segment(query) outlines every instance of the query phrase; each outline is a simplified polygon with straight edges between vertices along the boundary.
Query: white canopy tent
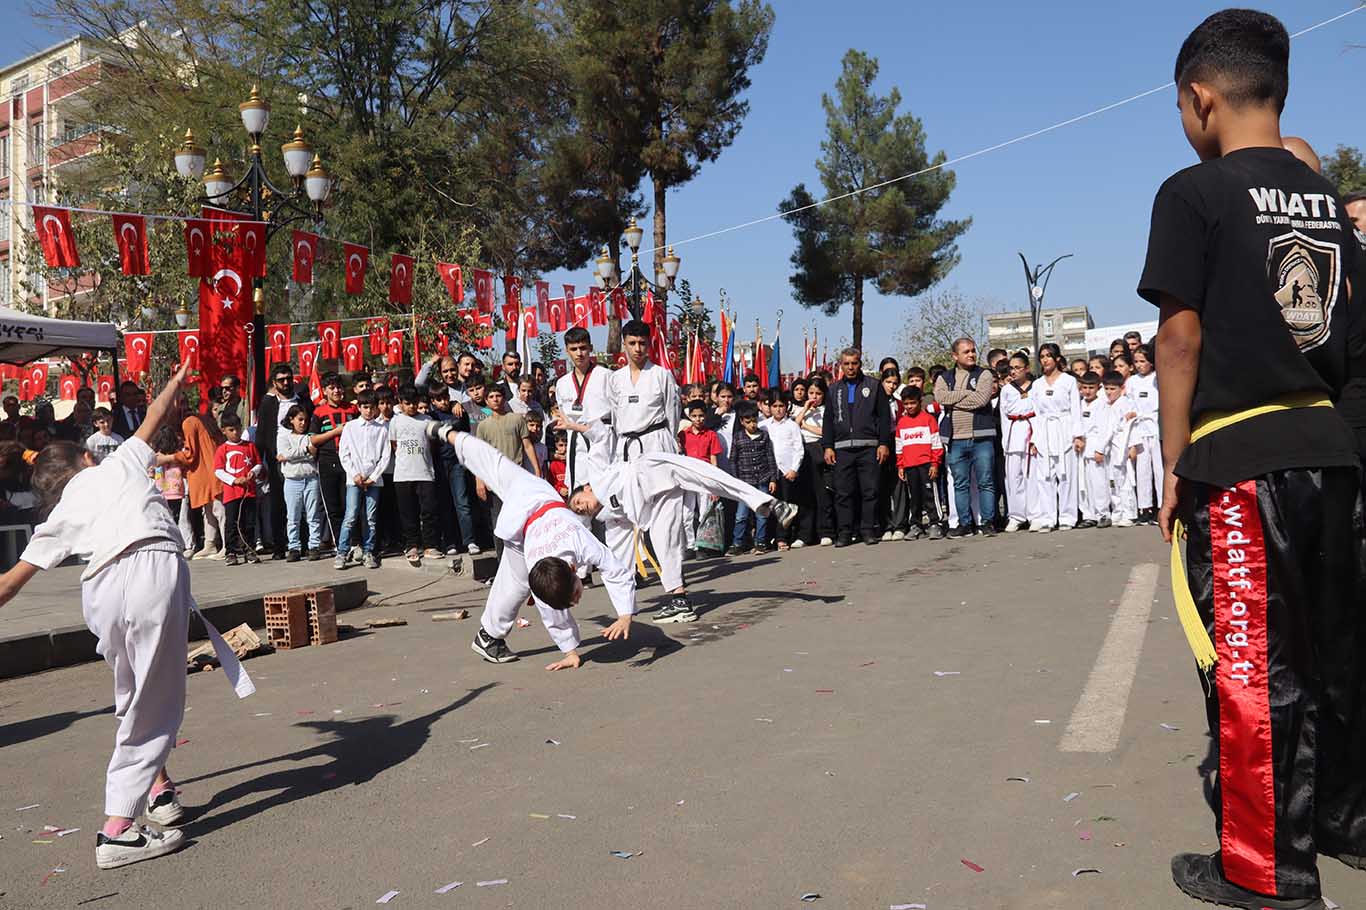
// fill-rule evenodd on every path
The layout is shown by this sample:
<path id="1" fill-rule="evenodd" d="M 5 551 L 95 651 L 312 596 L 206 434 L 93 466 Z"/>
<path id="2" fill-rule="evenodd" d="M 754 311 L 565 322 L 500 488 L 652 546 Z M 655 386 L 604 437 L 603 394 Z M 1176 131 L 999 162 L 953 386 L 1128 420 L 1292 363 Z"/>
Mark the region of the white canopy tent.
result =
<path id="1" fill-rule="evenodd" d="M 0 308 L 0 362 L 21 365 L 46 357 L 76 356 L 89 351 L 113 351 L 115 359 L 121 345 L 120 334 L 116 326 L 110 323 L 79 322 L 36 316 L 13 309 Z"/>

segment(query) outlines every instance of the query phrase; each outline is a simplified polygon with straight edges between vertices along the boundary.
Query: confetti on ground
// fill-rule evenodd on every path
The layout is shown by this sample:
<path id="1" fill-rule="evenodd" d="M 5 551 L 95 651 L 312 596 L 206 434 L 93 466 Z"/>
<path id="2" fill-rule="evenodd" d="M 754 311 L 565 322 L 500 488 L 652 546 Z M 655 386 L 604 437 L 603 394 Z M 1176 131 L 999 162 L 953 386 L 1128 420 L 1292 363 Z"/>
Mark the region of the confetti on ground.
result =
<path id="1" fill-rule="evenodd" d="M 680 800 L 676 802 L 676 806 L 680 806 L 684 805 L 685 801 L 686 800 Z"/>
<path id="2" fill-rule="evenodd" d="M 1081 794 L 1078 792 L 1072 792 L 1068 794 L 1063 798 L 1063 802 L 1071 802 L 1079 798 Z"/>
<path id="3" fill-rule="evenodd" d="M 312 710 L 300 710 L 296 711 L 296 716 L 306 716 L 313 715 L 315 712 Z"/>
<path id="4" fill-rule="evenodd" d="M 332 712 L 334 715 L 338 715 L 343 713 L 343 709 L 333 709 Z"/>
<path id="5" fill-rule="evenodd" d="M 868 667 L 872 666 L 876 664 L 876 659 L 859 665 L 861 667 Z"/>
<path id="6" fill-rule="evenodd" d="M 548 739 L 544 742 L 553 746 L 558 746 L 562 744 L 554 739 Z"/>
<path id="7" fill-rule="evenodd" d="M 1006 778 L 1006 782 L 1015 782 L 1030 783 L 1030 777 L 1019 776 L 1013 776 Z"/>
<path id="8" fill-rule="evenodd" d="M 463 744 L 475 743 L 480 741 L 478 737 L 475 738 L 461 739 L 456 742 Z"/>
<path id="9" fill-rule="evenodd" d="M 55 837 L 61 838 L 78 832 L 82 830 L 81 828 L 67 828 L 55 832 Z"/>
<path id="10" fill-rule="evenodd" d="M 476 882 L 476 887 L 483 887 L 499 885 L 504 885 L 508 883 L 508 879 L 497 879 L 495 880 L 480 881 Z"/>
<path id="11" fill-rule="evenodd" d="M 952 671 L 937 670 L 933 673 L 937 677 L 957 676 L 961 675 L 961 671 Z"/>
<path id="12" fill-rule="evenodd" d="M 255 717 L 267 717 L 272 716 L 271 712 L 259 712 L 252 715 Z"/>
<path id="13" fill-rule="evenodd" d="M 643 851 L 639 852 L 632 852 L 615 850 L 610 852 L 610 855 L 621 859 L 628 860 L 636 856 L 642 855 Z"/>
<path id="14" fill-rule="evenodd" d="M 1161 723 L 1160 726 L 1163 729 L 1170 732 L 1176 732 L 1180 730 L 1181 727 L 1167 723 Z"/>
<path id="15" fill-rule="evenodd" d="M 469 615 L 468 610 L 462 609 L 459 610 L 433 613 L 430 618 L 434 621 L 454 621 L 467 619 Z"/>
<path id="16" fill-rule="evenodd" d="M 783 668 L 783 672 L 788 673 L 794 672 L 792 668 Z"/>
<path id="17" fill-rule="evenodd" d="M 529 818 L 541 820 L 547 820 L 551 817 L 547 814 L 535 813 L 529 813 Z"/>
<path id="18" fill-rule="evenodd" d="M 1073 871 L 1072 876 L 1077 877 L 1084 874 L 1101 874 L 1101 870 L 1094 868 L 1079 868 Z"/>
<path id="19" fill-rule="evenodd" d="M 1078 833 L 1079 840 L 1091 842 L 1092 838 L 1092 833 L 1089 831 L 1083 831 Z"/>
<path id="20" fill-rule="evenodd" d="M 25 811 L 40 807 L 42 804 L 32 804 L 24 806 L 18 807 L 17 806 L 16 811 Z"/>
<path id="21" fill-rule="evenodd" d="M 975 872 L 980 873 L 985 871 L 983 867 L 965 858 L 959 860 L 963 865 Z"/>
<path id="22" fill-rule="evenodd" d="M 835 690 L 833 689 L 815 689 L 816 694 L 834 694 Z"/>
<path id="23" fill-rule="evenodd" d="M 889 906 L 889 910 L 926 910 L 926 905 L 923 903 L 908 903 L 906 904 L 894 904 Z"/>
<path id="24" fill-rule="evenodd" d="M 576 820 L 576 816 L 569 814 L 557 814 L 557 817 L 561 819 L 572 820 Z"/>
<path id="25" fill-rule="evenodd" d="M 387 904 L 395 897 L 401 893 L 397 890 L 391 890 L 380 897 L 376 901 L 377 904 Z"/>
<path id="26" fill-rule="evenodd" d="M 491 838 L 486 837 L 481 840 L 471 844 L 471 847 L 478 847 L 488 842 Z"/>
<path id="27" fill-rule="evenodd" d="M 470 747 L 470 751 L 481 749 L 491 745 L 491 743 L 481 743 L 477 745 Z"/>
<path id="28" fill-rule="evenodd" d="M 813 902 L 822 898 L 820 893 L 810 892 L 802 895 L 800 899 L 804 902 Z"/>
<path id="29" fill-rule="evenodd" d="M 31 842 L 34 844 L 38 844 L 49 845 L 55 843 L 55 841 L 48 839 L 36 839 Z"/>
<path id="30" fill-rule="evenodd" d="M 757 722 L 772 723 L 774 722 L 772 718 L 762 717 L 756 717 L 755 719 Z"/>
<path id="31" fill-rule="evenodd" d="M 1033 723 L 1037 725 L 1046 725 L 1051 724 L 1051 720 L 1047 719 L 1036 719 Z"/>
<path id="32" fill-rule="evenodd" d="M 439 888 L 434 891 L 435 894 L 445 894 L 461 886 L 464 883 L 459 881 L 454 881 Z"/>
<path id="33" fill-rule="evenodd" d="M 59 866 L 52 869 L 44 876 L 40 882 L 40 886 L 45 886 L 52 875 L 66 873 L 66 867 Z"/>
<path id="34" fill-rule="evenodd" d="M 531 622 L 519 616 L 516 620 L 516 628 L 526 628 L 531 626 Z"/>

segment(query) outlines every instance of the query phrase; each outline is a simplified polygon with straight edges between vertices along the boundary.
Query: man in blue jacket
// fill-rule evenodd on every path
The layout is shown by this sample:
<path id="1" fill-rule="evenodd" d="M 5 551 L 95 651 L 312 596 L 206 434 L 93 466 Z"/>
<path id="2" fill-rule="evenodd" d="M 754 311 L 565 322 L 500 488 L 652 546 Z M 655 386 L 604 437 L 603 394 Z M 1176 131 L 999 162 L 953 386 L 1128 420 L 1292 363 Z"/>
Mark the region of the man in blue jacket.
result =
<path id="1" fill-rule="evenodd" d="M 861 350 L 847 347 L 840 355 L 841 377 L 830 386 L 826 401 L 822 438 L 826 464 L 834 467 L 834 484 L 837 521 L 837 548 L 851 544 L 857 526 L 866 545 L 878 544 L 879 534 L 876 526 L 879 466 L 890 458 L 893 431 L 889 399 L 876 379 L 863 375 Z M 862 508 L 860 518 L 858 504 L 860 499 Z"/>

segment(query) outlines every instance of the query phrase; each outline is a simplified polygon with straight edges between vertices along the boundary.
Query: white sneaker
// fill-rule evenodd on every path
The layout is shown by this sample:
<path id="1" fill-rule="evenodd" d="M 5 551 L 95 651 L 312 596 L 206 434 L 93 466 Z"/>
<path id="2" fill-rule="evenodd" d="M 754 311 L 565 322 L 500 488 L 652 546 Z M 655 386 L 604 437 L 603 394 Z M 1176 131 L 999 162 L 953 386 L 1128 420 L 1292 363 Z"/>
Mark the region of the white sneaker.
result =
<path id="1" fill-rule="evenodd" d="M 183 806 L 179 803 L 174 787 L 163 791 L 155 798 L 149 801 L 144 817 L 148 820 L 162 827 L 170 827 L 176 825 L 184 816 Z"/>
<path id="2" fill-rule="evenodd" d="M 212 560 L 225 560 L 227 556 L 226 547 L 222 547 L 206 558 Z"/>
<path id="3" fill-rule="evenodd" d="M 893 536 L 892 532 L 888 531 L 884 531 L 880 539 L 885 542 L 893 540 Z"/>
<path id="4" fill-rule="evenodd" d="M 1004 532 L 1011 533 L 1018 532 L 1020 529 L 1020 523 L 1016 520 L 1010 519 L 1005 527 Z"/>
<path id="5" fill-rule="evenodd" d="M 1121 528 L 1125 528 L 1134 527 L 1136 524 L 1135 520 L 1128 518 L 1120 518 L 1113 520 L 1112 527 Z"/>
<path id="6" fill-rule="evenodd" d="M 1041 524 L 1037 526 L 1031 526 L 1031 530 L 1037 533 L 1050 533 L 1053 529 L 1052 525 Z"/>
<path id="7" fill-rule="evenodd" d="M 473 556 L 481 554 L 482 550 L 476 543 L 469 543 L 467 547 L 467 553 Z"/>
<path id="8" fill-rule="evenodd" d="M 96 859 L 98 868 L 107 870 L 162 856 L 180 849 L 185 843 L 185 838 L 181 830 L 175 829 L 159 832 L 144 826 L 134 825 L 116 837 L 110 837 L 102 832 L 97 835 Z"/>
<path id="9" fill-rule="evenodd" d="M 905 531 L 898 530 L 891 533 L 890 541 L 904 541 L 906 537 Z M 885 535 L 883 539 L 887 539 Z"/>
<path id="10" fill-rule="evenodd" d="M 798 513 L 799 507 L 795 504 L 779 500 L 773 503 L 770 510 L 770 514 L 777 519 L 780 527 L 784 529 L 790 526 Z"/>
<path id="11" fill-rule="evenodd" d="M 805 546 L 805 542 L 799 538 L 791 542 L 791 548 L 794 549 L 801 548 Z"/>
<path id="12" fill-rule="evenodd" d="M 820 546 L 829 546 L 833 544 L 833 539 L 829 537 L 822 537 L 820 541 Z"/>

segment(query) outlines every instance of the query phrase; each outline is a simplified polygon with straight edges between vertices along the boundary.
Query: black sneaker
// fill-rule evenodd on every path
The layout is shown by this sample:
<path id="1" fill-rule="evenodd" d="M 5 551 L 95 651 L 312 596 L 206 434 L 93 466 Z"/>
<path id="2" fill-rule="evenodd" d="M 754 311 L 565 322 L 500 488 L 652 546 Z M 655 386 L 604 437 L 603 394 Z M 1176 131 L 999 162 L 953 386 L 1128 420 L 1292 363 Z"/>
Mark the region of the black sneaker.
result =
<path id="1" fill-rule="evenodd" d="M 324 559 L 324 553 L 319 549 L 310 549 L 307 553 L 307 559 L 310 561 L 318 561 Z"/>
<path id="2" fill-rule="evenodd" d="M 736 557 L 746 555 L 746 551 L 737 546 L 732 546 L 725 551 L 725 556 L 730 557 Z"/>
<path id="3" fill-rule="evenodd" d="M 879 537 L 876 533 L 871 532 L 863 534 L 862 538 L 864 545 L 877 545 L 880 541 Z"/>
<path id="4" fill-rule="evenodd" d="M 845 535 L 839 535 L 835 541 L 834 546 L 837 548 L 847 547 L 852 545 L 853 541 L 852 537 Z"/>
<path id="5" fill-rule="evenodd" d="M 471 648 L 485 660 L 494 663 L 505 663 L 514 661 L 518 659 L 517 655 L 508 648 L 504 640 L 492 638 L 481 626 L 472 642 Z"/>
<path id="6" fill-rule="evenodd" d="M 1090 529 L 1098 527 L 1098 522 L 1093 520 L 1085 519 L 1078 522 L 1075 528 L 1078 529 Z"/>
<path id="7" fill-rule="evenodd" d="M 658 624 L 675 623 L 679 611 L 678 606 L 673 598 L 670 601 L 658 607 L 652 617 L 652 621 Z"/>
<path id="8" fill-rule="evenodd" d="M 657 610 L 654 616 L 654 623 L 659 624 L 681 622 L 686 623 L 696 621 L 697 617 L 686 595 L 675 595 L 670 598 L 669 602 Z"/>
<path id="9" fill-rule="evenodd" d="M 1096 524 L 1097 529 L 1106 529 L 1112 526 L 1111 519 L 1107 516 L 1103 516 Z"/>
<path id="10" fill-rule="evenodd" d="M 251 563 L 256 564 L 262 562 L 259 555 L 255 550 L 249 549 L 243 554 L 242 558 L 244 563 Z"/>
<path id="11" fill-rule="evenodd" d="M 993 524 L 987 524 L 979 527 L 979 533 L 987 537 L 993 537 L 997 536 L 997 530 Z"/>
<path id="12" fill-rule="evenodd" d="M 1282 899 L 1258 894 L 1229 882 L 1223 875 L 1220 862 L 1220 853 L 1207 855 L 1190 853 L 1179 854 L 1171 860 L 1172 877 L 1178 888 L 1190 897 L 1209 903 L 1249 910 L 1324 910 L 1325 905 L 1321 897 L 1290 899 Z"/>
<path id="13" fill-rule="evenodd" d="M 964 538 L 972 536 L 973 531 L 971 527 L 961 525 L 957 528 L 949 530 L 948 536 L 952 538 Z"/>
<path id="14" fill-rule="evenodd" d="M 285 556 L 285 562 L 296 562 L 300 561 L 300 552 L 297 550 L 289 550 Z"/>
<path id="15" fill-rule="evenodd" d="M 134 825 L 116 837 L 111 837 L 101 832 L 97 834 L 96 860 L 99 869 L 112 869 L 168 854 L 182 848 L 186 842 L 184 834 L 176 829 L 159 832 L 145 826 Z"/>
<path id="16" fill-rule="evenodd" d="M 230 554 L 225 557 L 224 563 L 228 566 L 237 566 L 239 563 L 239 559 L 237 555 Z"/>
<path id="17" fill-rule="evenodd" d="M 911 541 L 918 540 L 925 536 L 925 532 L 920 526 L 912 525 L 905 535 L 905 541 Z"/>
<path id="18" fill-rule="evenodd" d="M 932 540 L 941 540 L 945 538 L 946 534 L 946 526 L 942 525 L 934 525 L 930 530 L 928 537 Z"/>
<path id="19" fill-rule="evenodd" d="M 696 559 L 698 554 L 696 550 L 692 548 L 686 548 L 684 554 L 685 560 L 692 560 Z"/>

